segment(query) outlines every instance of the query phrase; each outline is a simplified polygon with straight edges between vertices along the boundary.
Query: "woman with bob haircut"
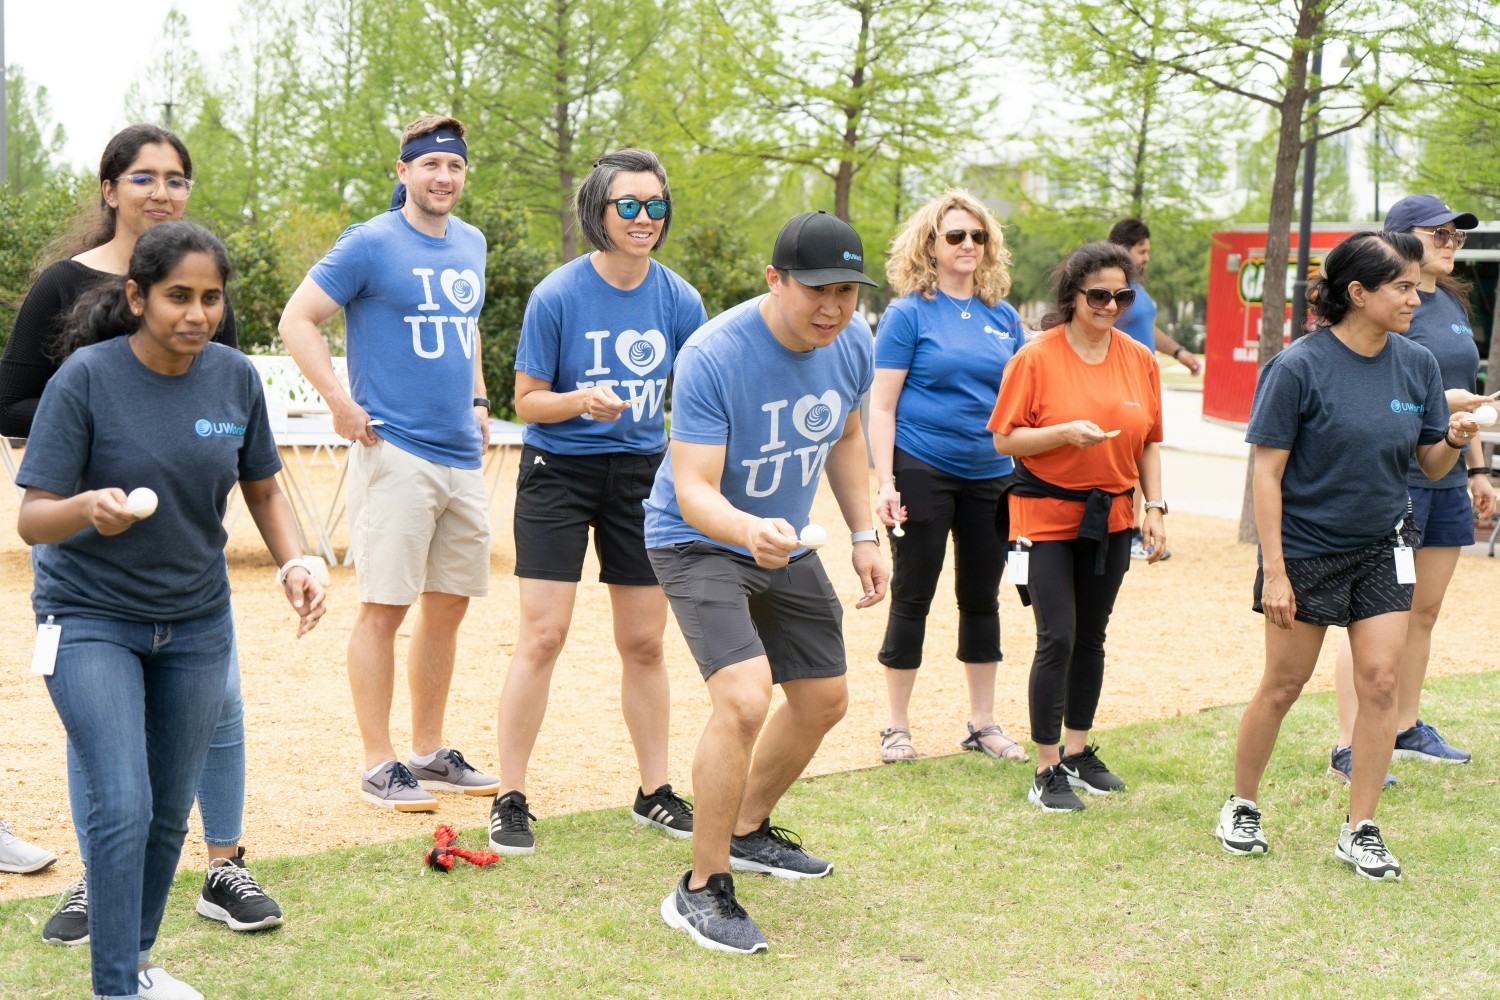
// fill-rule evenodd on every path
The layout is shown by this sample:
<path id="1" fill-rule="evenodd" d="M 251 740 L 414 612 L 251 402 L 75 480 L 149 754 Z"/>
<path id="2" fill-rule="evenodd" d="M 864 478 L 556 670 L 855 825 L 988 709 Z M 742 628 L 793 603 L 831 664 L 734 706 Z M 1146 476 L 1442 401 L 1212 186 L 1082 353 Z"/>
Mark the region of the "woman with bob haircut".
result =
<path id="1" fill-rule="evenodd" d="M 298 637 L 313 628 L 324 612 L 324 592 L 302 557 L 294 514 L 275 483 L 280 466 L 257 371 L 239 351 L 209 342 L 222 317 L 229 260 L 222 244 L 200 226 L 173 221 L 149 228 L 135 243 L 126 274 L 103 281 L 79 300 L 58 340 L 58 354 L 67 359 L 46 386 L 16 483 L 24 488 L 17 531 L 34 549 L 34 603 L 42 672 L 83 778 L 90 859 L 87 871 L 93 992 L 100 997 L 201 998 L 201 994 L 151 963 L 151 954 L 187 828 L 188 816 L 225 695 L 234 644 L 223 518 L 229 492 L 238 482 L 245 504 L 279 567 L 277 580 L 299 619 Z M 128 487 L 150 488 L 143 501 Z"/>
<path id="2" fill-rule="evenodd" d="M 1241 718 L 1235 758 L 1234 790 L 1220 810 L 1215 836 L 1230 854 L 1259 855 L 1268 851 L 1256 795 L 1284 717 L 1312 675 L 1328 626 L 1348 628 L 1358 712 L 1353 734 L 1348 815 L 1335 841 L 1335 855 L 1366 879 L 1399 880 L 1402 871 L 1373 821 L 1391 755 L 1395 720 L 1395 679 L 1406 636 L 1415 575 L 1412 547 L 1417 542 L 1406 478 L 1413 459 L 1429 480 L 1441 480 L 1478 433 L 1472 414 L 1448 411 L 1438 363 L 1428 350 L 1400 335 L 1408 330 L 1419 299 L 1423 243 L 1411 234 L 1361 231 L 1329 250 L 1308 296 L 1317 326 L 1266 364 L 1259 376 L 1246 438 L 1254 447 L 1253 489 L 1260 567 L 1253 587 L 1253 609 L 1265 615 L 1266 663 L 1261 683 Z"/>
<path id="3" fill-rule="evenodd" d="M 871 392 L 869 439 L 878 481 L 877 514 L 890 529 L 893 564 L 892 603 L 879 659 L 885 669 L 890 721 L 880 735 L 883 763 L 917 760 L 909 722 L 909 704 L 922 657 L 926 622 L 952 534 L 958 621 L 956 658 L 964 667 L 971 709 L 961 746 L 999 760 L 1026 761 L 1025 749 L 1006 736 L 994 718 L 994 690 L 1001 649 L 997 594 L 1004 562 L 1003 493 L 1013 462 L 995 451 L 984 424 L 998 392 L 1002 372 L 1025 338 L 1020 316 L 1002 297 L 1010 290 L 1009 255 L 998 223 L 981 201 L 961 190 L 949 190 L 916 210 L 892 241 L 886 264 L 886 278 L 897 298 L 881 315 L 876 334 L 876 373 Z"/>
<path id="4" fill-rule="evenodd" d="M 1045 332 L 1032 339 L 1007 367 L 989 425 L 997 452 L 1017 459 L 1009 498 L 1010 536 L 1029 569 L 1024 596 L 1033 606 L 1037 636 L 1029 690 L 1031 730 L 1039 758 L 1027 799 L 1048 813 L 1084 809 L 1074 789 L 1101 795 L 1125 789 L 1125 783 L 1109 770 L 1088 741 L 1103 683 L 1105 636 L 1113 605 L 1130 562 L 1134 490 L 1138 481 L 1145 496 L 1143 530 L 1154 563 L 1165 549 L 1159 445 L 1162 435 L 1160 376 L 1153 354 L 1114 326 L 1133 300 L 1137 266 L 1125 248 L 1097 241 L 1076 249 L 1052 272 L 1056 303 L 1042 321 Z"/>
<path id="5" fill-rule="evenodd" d="M 502 854 L 531 854 L 535 843 L 526 793 L 526 769 L 545 714 L 552 673 L 568 634 L 591 526 L 602 580 L 609 588 L 616 646 L 622 661 L 621 701 L 641 774 L 631 817 L 676 838 L 692 836 L 691 806 L 671 788 L 666 770 L 671 698 L 662 645 L 668 606 L 645 551 L 643 506 L 667 446 L 663 405 L 677 351 L 707 318 L 698 291 L 651 256 L 665 241 L 674 215 L 665 170 L 654 153 L 629 147 L 599 158 L 573 198 L 577 222 L 594 251 L 563 265 L 538 284 L 527 304 L 517 353 L 515 407 L 525 426 L 514 519 L 520 618 L 517 643 L 499 702 L 499 743 L 502 785 L 491 815 L 491 845 Z"/>

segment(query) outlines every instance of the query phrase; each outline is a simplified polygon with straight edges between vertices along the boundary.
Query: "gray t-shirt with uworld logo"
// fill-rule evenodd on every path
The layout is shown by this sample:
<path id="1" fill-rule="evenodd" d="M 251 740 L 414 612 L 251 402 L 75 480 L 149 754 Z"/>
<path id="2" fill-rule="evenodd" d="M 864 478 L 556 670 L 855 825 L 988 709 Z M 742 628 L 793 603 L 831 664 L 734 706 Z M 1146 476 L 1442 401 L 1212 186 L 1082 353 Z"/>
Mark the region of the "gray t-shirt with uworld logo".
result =
<path id="1" fill-rule="evenodd" d="M 260 380 L 249 359 L 234 349 L 210 342 L 184 375 L 170 376 L 154 372 L 135 357 L 125 336 L 78 350 L 49 382 L 39 405 L 16 482 L 67 497 L 91 489 L 150 487 L 159 497 L 158 511 L 118 535 L 105 537 L 90 525 L 60 543 L 35 546 L 33 606 L 39 615 L 80 614 L 133 621 L 164 622 L 200 617 L 225 607 L 230 593 L 223 552 L 227 536 L 223 524 L 228 493 L 237 481 L 256 481 L 274 476 L 282 467 L 268 423 Z"/>
<path id="2" fill-rule="evenodd" d="M 1407 474 L 1416 445 L 1442 441 L 1450 418 L 1436 361 L 1430 351 L 1396 334 L 1388 335 L 1385 347 L 1372 358 L 1351 351 L 1328 328 L 1320 328 L 1290 345 L 1266 365 L 1258 379 L 1246 439 L 1251 443 L 1290 451 L 1282 481 L 1282 539 L 1285 558 L 1296 559 L 1357 550 L 1385 536 L 1394 539 L 1393 529 L 1408 504 Z"/>

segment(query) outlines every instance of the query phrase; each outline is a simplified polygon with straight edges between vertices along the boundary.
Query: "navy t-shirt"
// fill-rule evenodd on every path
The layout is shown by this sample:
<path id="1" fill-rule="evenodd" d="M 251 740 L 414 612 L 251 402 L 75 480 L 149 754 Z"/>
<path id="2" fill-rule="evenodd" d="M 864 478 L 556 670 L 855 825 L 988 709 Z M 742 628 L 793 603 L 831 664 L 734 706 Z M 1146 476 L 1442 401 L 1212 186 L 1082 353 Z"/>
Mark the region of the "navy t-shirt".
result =
<path id="1" fill-rule="evenodd" d="M 1321 328 L 1292 343 L 1265 366 L 1257 382 L 1246 441 L 1290 451 L 1282 481 L 1282 540 L 1285 559 L 1298 559 L 1356 550 L 1390 535 L 1409 502 L 1406 475 L 1416 446 L 1442 441 L 1448 425 L 1448 410 L 1436 362 L 1430 352 L 1399 335 L 1389 334 L 1384 349 L 1368 358 L 1346 347 L 1328 328 Z"/>
<path id="2" fill-rule="evenodd" d="M 1468 316 L 1462 304 L 1450 293 L 1439 289 L 1432 292 L 1419 292 L 1421 305 L 1415 310 L 1407 338 L 1429 350 L 1437 360 L 1444 389 L 1460 388 L 1472 392 L 1476 391 L 1479 355 Z M 1413 488 L 1466 488 L 1467 480 L 1464 461 L 1460 459 L 1442 479 L 1434 481 L 1428 479 L 1413 459 L 1408 475 L 1408 485 Z"/>
<path id="3" fill-rule="evenodd" d="M 90 525 L 59 543 L 35 546 L 33 606 L 38 615 L 79 614 L 132 621 L 162 622 L 198 618 L 223 608 L 229 601 L 229 585 L 223 551 L 227 536 L 223 523 L 228 493 L 237 481 L 258 481 L 277 474 L 281 464 L 269 426 L 260 379 L 249 359 L 236 350 L 210 342 L 184 375 L 170 376 L 153 371 L 135 357 L 125 336 L 77 350 L 49 382 L 40 403 L 16 483 L 66 496 L 104 487 L 150 487 L 160 499 L 156 514 L 108 538 Z"/>

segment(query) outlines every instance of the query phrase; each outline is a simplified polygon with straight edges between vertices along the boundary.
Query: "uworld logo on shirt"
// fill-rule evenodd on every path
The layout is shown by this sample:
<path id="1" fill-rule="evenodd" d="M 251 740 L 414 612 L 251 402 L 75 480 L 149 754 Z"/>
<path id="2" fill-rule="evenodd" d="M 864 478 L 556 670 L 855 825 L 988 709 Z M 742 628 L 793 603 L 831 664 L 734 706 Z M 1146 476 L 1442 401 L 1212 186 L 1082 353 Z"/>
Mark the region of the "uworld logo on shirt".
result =
<path id="1" fill-rule="evenodd" d="M 411 273 L 421 281 L 421 300 L 415 307 L 417 314 L 403 317 L 410 327 L 413 350 L 418 357 L 433 360 L 445 356 L 449 335 L 457 340 L 465 359 L 472 359 L 478 335 L 478 315 L 469 315 L 479 303 L 483 290 L 482 278 L 472 269 L 445 268 L 439 273 L 435 268 L 411 268 Z M 437 300 L 433 277 L 447 302 L 459 315 L 434 315 L 445 311 L 444 304 Z"/>
<path id="2" fill-rule="evenodd" d="M 1399 401 L 1399 399 L 1393 399 L 1390 403 L 1390 408 L 1393 413 L 1414 413 L 1418 414 L 1425 413 L 1425 405 L 1416 403 Z"/>
<path id="3" fill-rule="evenodd" d="M 223 421 L 215 422 L 205 418 L 198 418 L 194 424 L 194 432 L 200 437 L 226 436 L 243 437 L 246 431 L 246 425 Z"/>
<path id="4" fill-rule="evenodd" d="M 801 484 L 804 488 L 815 481 L 824 466 L 829 449 L 843 423 L 843 401 L 836 390 L 830 389 L 819 395 L 806 394 L 794 401 L 783 399 L 764 404 L 760 409 L 769 417 L 765 444 L 758 449 L 765 457 L 741 460 L 741 464 L 746 470 L 746 495 L 750 497 L 766 497 L 775 493 L 780 485 L 785 461 L 795 455 L 800 461 Z M 783 435 L 782 416 L 789 406 L 792 432 L 811 443 L 794 449 Z"/>
<path id="5" fill-rule="evenodd" d="M 669 358 L 666 336 L 658 329 L 642 331 L 627 329 L 618 333 L 608 330 L 587 330 L 583 336 L 592 343 L 593 353 L 592 365 L 583 373 L 587 378 L 575 381 L 576 388 L 609 387 L 631 404 L 631 416 L 637 422 L 655 417 L 660 411 L 665 395 L 667 378 L 646 378 Z M 616 360 L 635 378 L 607 378 L 615 373 L 613 366 Z M 613 359 L 606 356 L 605 343 L 612 339 Z M 586 413 L 582 419 L 592 419 Z"/>

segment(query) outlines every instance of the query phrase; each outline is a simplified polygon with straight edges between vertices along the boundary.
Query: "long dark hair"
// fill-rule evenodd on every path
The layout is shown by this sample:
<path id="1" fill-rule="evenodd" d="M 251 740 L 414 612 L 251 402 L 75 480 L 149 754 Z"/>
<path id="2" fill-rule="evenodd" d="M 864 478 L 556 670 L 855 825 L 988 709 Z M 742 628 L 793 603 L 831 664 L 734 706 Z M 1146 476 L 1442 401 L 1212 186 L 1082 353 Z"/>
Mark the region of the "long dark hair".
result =
<path id="1" fill-rule="evenodd" d="M 1130 253 L 1120 245 L 1096 241 L 1084 245 L 1071 252 L 1049 275 L 1056 294 L 1055 301 L 1041 320 L 1041 328 L 1045 330 L 1068 323 L 1074 316 L 1077 294 L 1083 290 L 1085 281 L 1092 275 L 1109 268 L 1117 268 L 1122 271 L 1127 282 L 1136 282 L 1139 278 L 1139 269 Z"/>
<path id="2" fill-rule="evenodd" d="M 82 295 L 67 316 L 50 352 L 59 363 L 80 348 L 115 337 L 134 333 L 142 320 L 130 310 L 126 295 L 126 281 L 134 281 L 142 297 L 148 295 L 151 287 L 168 276 L 187 255 L 194 253 L 209 253 L 214 259 L 222 280 L 227 284 L 230 268 L 227 252 L 221 241 L 201 225 L 181 221 L 158 224 L 143 234 L 135 245 L 126 275 L 111 276 Z"/>
<path id="3" fill-rule="evenodd" d="M 1420 265 L 1425 253 L 1422 242 L 1411 234 L 1380 231 L 1362 231 L 1345 238 L 1324 256 L 1317 276 L 1308 285 L 1307 300 L 1313 314 L 1321 325 L 1332 326 L 1342 321 L 1353 307 L 1348 293 L 1350 284 L 1357 281 L 1366 290 L 1373 291 L 1402 274 L 1412 262 Z"/>
<path id="4" fill-rule="evenodd" d="M 184 175 L 191 180 L 193 172 L 191 157 L 184 143 L 173 133 L 150 123 L 139 123 L 127 127 L 113 136 L 107 144 L 101 157 L 99 168 L 100 193 L 97 207 L 92 207 L 81 212 L 70 228 L 46 247 L 32 275 L 33 282 L 43 269 L 60 260 L 67 259 L 107 243 L 115 237 L 117 211 L 104 200 L 102 186 L 105 182 L 113 183 L 130 167 L 143 146 L 157 144 L 170 145 L 179 157 Z"/>

